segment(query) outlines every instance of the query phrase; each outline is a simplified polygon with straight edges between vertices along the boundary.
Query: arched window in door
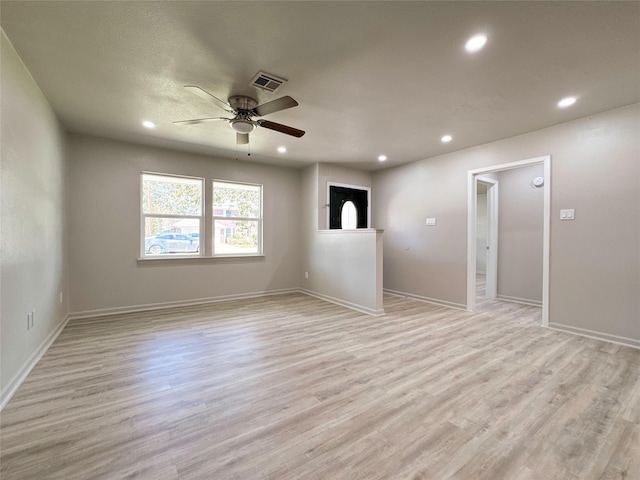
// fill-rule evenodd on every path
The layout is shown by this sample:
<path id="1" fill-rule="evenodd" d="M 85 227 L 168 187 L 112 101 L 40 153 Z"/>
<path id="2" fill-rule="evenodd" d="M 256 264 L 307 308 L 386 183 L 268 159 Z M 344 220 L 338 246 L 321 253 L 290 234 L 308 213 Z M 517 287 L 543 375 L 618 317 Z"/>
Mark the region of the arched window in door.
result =
<path id="1" fill-rule="evenodd" d="M 355 204 L 351 201 L 347 201 L 342 205 L 341 221 L 341 225 L 342 229 L 357 229 L 357 210 Z"/>

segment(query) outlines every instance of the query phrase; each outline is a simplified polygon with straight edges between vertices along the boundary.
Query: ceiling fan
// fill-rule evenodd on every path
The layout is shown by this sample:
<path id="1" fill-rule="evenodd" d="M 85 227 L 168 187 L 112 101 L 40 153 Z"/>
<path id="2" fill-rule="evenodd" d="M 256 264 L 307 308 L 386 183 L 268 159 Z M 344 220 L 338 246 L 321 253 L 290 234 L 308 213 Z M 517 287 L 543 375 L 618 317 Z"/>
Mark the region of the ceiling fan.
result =
<path id="1" fill-rule="evenodd" d="M 297 106 L 297 102 L 291 96 L 285 96 L 258 106 L 256 99 L 243 95 L 230 96 L 227 103 L 200 87 L 192 85 L 188 85 L 184 87 L 193 93 L 207 100 L 214 99 L 221 108 L 232 114 L 233 118 L 221 117 L 212 117 L 172 122 L 176 124 L 187 125 L 198 124 L 210 121 L 221 120 L 227 121 L 236 133 L 236 143 L 240 145 L 249 143 L 249 134 L 258 126 L 300 138 L 304 135 L 305 131 L 281 124 L 261 119 L 255 120 L 251 117 L 260 117 L 286 109 Z"/>

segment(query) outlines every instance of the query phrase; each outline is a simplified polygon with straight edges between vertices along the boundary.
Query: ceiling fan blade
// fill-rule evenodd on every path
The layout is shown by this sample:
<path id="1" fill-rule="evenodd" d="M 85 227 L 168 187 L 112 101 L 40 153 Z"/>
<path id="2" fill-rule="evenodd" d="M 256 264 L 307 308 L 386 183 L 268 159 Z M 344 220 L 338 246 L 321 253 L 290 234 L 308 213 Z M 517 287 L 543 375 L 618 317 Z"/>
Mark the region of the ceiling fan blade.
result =
<path id="1" fill-rule="evenodd" d="M 237 145 L 241 145 L 248 144 L 249 142 L 249 134 L 236 133 L 236 141 Z"/>
<path id="2" fill-rule="evenodd" d="M 206 100 L 210 100 L 212 98 L 221 104 L 226 111 L 233 112 L 233 110 L 230 105 L 226 102 L 218 98 L 212 94 L 205 90 L 200 87 L 192 85 L 187 85 L 183 87 L 195 94 Z"/>
<path id="3" fill-rule="evenodd" d="M 292 127 L 291 127 L 277 123 L 265 120 L 261 120 L 257 122 L 259 126 L 276 131 L 293 136 L 298 138 L 302 137 L 306 132 Z"/>
<path id="4" fill-rule="evenodd" d="M 279 98 L 261 105 L 256 106 L 253 110 L 253 113 L 258 116 L 263 116 L 279 111 L 293 107 L 298 106 L 298 102 L 288 95 L 283 97 Z"/>
<path id="5" fill-rule="evenodd" d="M 216 120 L 230 120 L 230 119 L 223 117 L 208 117 L 210 118 L 193 119 L 189 120 L 177 121 L 172 122 L 175 124 L 187 125 L 191 125 L 203 123 Z"/>

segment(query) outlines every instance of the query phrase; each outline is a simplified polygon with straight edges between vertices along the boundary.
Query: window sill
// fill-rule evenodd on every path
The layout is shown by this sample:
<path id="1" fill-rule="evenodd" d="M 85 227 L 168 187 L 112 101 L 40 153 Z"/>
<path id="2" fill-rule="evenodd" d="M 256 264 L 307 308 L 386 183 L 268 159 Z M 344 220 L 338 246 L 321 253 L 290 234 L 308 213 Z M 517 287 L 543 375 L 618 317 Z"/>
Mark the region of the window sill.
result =
<path id="1" fill-rule="evenodd" d="M 324 234 L 364 234 L 379 233 L 383 233 L 384 231 L 383 229 L 367 228 L 360 228 L 356 229 L 319 229 L 317 233 Z"/>
<path id="2" fill-rule="evenodd" d="M 263 254 L 253 254 L 249 255 L 228 255 L 206 256 L 191 256 L 151 257 L 137 258 L 137 266 L 175 265 L 209 264 L 216 263 L 228 263 L 249 262 L 264 261 L 265 255 Z"/>

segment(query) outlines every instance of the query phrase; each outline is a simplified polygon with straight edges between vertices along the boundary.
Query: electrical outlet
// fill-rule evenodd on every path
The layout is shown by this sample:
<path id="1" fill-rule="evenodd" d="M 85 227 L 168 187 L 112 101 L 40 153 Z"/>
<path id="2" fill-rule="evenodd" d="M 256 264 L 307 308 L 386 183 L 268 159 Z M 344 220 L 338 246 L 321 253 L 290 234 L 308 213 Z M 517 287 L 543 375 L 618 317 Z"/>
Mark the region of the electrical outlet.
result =
<path id="1" fill-rule="evenodd" d="M 306 280 L 307 279 L 309 278 L 309 273 L 307 272 L 306 271 L 304 275 Z"/>
<path id="2" fill-rule="evenodd" d="M 30 330 L 31 326 L 31 312 L 28 312 L 27 315 L 27 331 Z"/>
<path id="3" fill-rule="evenodd" d="M 34 326 L 35 312 L 35 311 L 34 309 L 31 313 L 31 328 L 35 327 Z"/>
<path id="4" fill-rule="evenodd" d="M 62 304 L 63 302 L 63 292 L 60 292 L 59 295 L 59 303 Z"/>

